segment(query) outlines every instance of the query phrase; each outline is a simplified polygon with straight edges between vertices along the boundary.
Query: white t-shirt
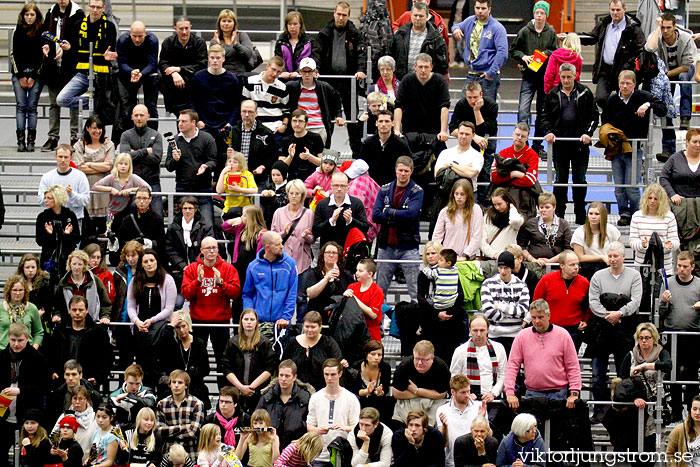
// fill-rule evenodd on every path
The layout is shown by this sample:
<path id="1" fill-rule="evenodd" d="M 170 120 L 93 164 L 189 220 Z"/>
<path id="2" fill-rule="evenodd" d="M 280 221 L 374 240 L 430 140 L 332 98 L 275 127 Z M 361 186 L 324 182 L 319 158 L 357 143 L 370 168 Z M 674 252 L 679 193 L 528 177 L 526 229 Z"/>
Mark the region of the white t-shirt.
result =
<path id="1" fill-rule="evenodd" d="M 467 151 L 460 153 L 458 151 L 459 146 L 455 146 L 442 151 L 437 159 L 435 167 L 436 169 L 449 166 L 450 161 L 460 165 L 465 165 L 470 163 L 477 173 L 472 179 L 472 185 L 475 191 L 478 174 L 481 170 L 484 164 L 484 160 L 483 155 L 472 147 L 470 147 Z"/>
<path id="2" fill-rule="evenodd" d="M 696 436 L 692 442 L 688 442 L 688 453 L 694 455 L 691 461 L 686 463 L 688 467 L 700 467 L 700 436 Z"/>
<path id="3" fill-rule="evenodd" d="M 309 411 L 307 417 L 307 424 L 322 427 L 329 427 L 333 425 L 354 426 L 359 422 L 360 404 L 358 399 L 354 394 L 343 388 L 339 397 L 333 401 L 328 400 L 325 395 L 326 389 L 324 388 L 312 395 L 309 401 Z M 321 436 L 324 447 L 320 455 L 316 460 L 326 462 L 330 462 L 330 454 L 327 448 L 334 439 L 339 436 L 347 438 L 348 432 L 340 430 L 329 430 L 327 434 Z"/>
<path id="4" fill-rule="evenodd" d="M 470 400 L 466 409 L 462 412 L 453 404 L 453 399 L 439 407 L 436 412 L 436 428 L 440 429 L 444 426 L 439 415 L 445 413 L 447 420 L 448 441 L 445 447 L 445 467 L 454 467 L 454 444 L 457 438 L 470 432 L 473 421 L 478 415 L 480 402 Z"/>
<path id="5" fill-rule="evenodd" d="M 582 246 L 586 255 L 602 255 L 607 256 L 607 249 L 609 244 L 614 241 L 618 241 L 620 239 L 621 235 L 618 229 L 613 225 L 608 223 L 607 225 L 606 240 L 602 249 L 599 246 L 599 234 L 594 234 L 590 247 L 586 245 L 585 241 L 584 226 L 579 226 L 574 232 L 571 239 L 571 245 L 577 244 Z"/>

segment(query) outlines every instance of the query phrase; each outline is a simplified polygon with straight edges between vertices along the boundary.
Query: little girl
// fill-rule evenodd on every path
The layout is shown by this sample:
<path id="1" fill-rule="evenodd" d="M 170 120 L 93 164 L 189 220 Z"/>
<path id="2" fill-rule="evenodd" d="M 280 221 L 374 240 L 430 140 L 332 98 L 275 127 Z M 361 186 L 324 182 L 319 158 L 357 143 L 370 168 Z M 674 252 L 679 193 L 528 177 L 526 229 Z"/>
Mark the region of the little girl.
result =
<path id="1" fill-rule="evenodd" d="M 319 191 L 327 198 L 331 192 L 331 178 L 336 169 L 338 161 L 337 151 L 328 149 L 323 151 L 321 166 L 314 171 L 304 182 L 307 190 L 307 198 L 312 199 L 315 193 Z"/>
<path id="2" fill-rule="evenodd" d="M 154 412 L 151 408 L 145 407 L 138 412 L 133 430 L 127 431 L 126 438 L 129 442 L 129 464 L 134 467 L 138 465 L 145 466 L 160 466 L 162 459 L 162 444 L 160 439 L 153 430 L 156 424 L 156 417 Z"/>
<path id="3" fill-rule="evenodd" d="M 198 449 L 199 454 L 197 461 L 198 467 L 243 467 L 233 448 L 221 443 L 221 430 L 218 425 L 210 423 L 203 426 L 200 433 Z"/>
<path id="4" fill-rule="evenodd" d="M 270 180 L 262 187 L 260 203 L 263 210 L 266 225 L 271 225 L 273 216 L 276 209 L 286 206 L 288 202 L 288 197 L 286 192 L 286 188 L 288 171 L 288 166 L 282 161 L 277 161 L 273 163 L 270 172 Z"/>
<path id="5" fill-rule="evenodd" d="M 127 153 L 122 153 L 117 156 L 111 173 L 95 183 L 92 190 L 110 193 L 110 200 L 109 211 L 111 215 L 115 215 L 128 207 L 131 201 L 130 195 L 136 192 L 137 189 L 142 186 L 149 186 L 140 176 L 133 174 L 133 162 L 131 156 Z"/>
<path id="6" fill-rule="evenodd" d="M 249 452 L 248 467 L 271 467 L 280 455 L 280 442 L 279 438 L 276 434 L 275 428 L 271 428 L 271 431 L 260 432 L 256 431 L 250 432 L 244 432 L 241 436 L 241 440 L 236 450 L 238 457 L 242 459 L 248 449 Z M 257 429 L 271 427 L 271 419 L 269 413 L 264 409 L 256 409 L 251 416 L 251 427 Z"/>
<path id="7" fill-rule="evenodd" d="M 25 420 L 22 426 L 20 435 L 21 443 L 21 465 L 28 467 L 43 467 L 47 462 L 51 447 L 46 430 L 40 426 L 38 421 L 42 416 L 40 411 L 36 409 L 28 409 L 25 414 Z"/>
<path id="8" fill-rule="evenodd" d="M 58 423 L 58 431 L 59 437 L 53 444 L 50 449 L 50 455 L 44 464 L 48 465 L 62 465 L 64 467 L 82 467 L 83 449 L 75 438 L 75 434 L 80 425 L 75 417 L 71 415 L 67 415 L 60 419 Z"/>
<path id="9" fill-rule="evenodd" d="M 93 437 L 91 449 L 87 465 L 98 467 L 112 467 L 119 448 L 119 438 L 112 432 L 113 428 L 112 423 L 114 416 L 113 410 L 109 407 L 101 406 L 95 411 L 95 420 L 99 429 Z"/>
<path id="10" fill-rule="evenodd" d="M 579 82 L 582 68 L 581 47 L 580 39 L 576 33 L 568 33 L 564 40 L 561 48 L 555 50 L 549 58 L 544 77 L 544 92 L 546 94 L 560 83 L 559 69 L 562 63 L 572 63 L 576 69 L 575 81 Z"/>
<path id="11" fill-rule="evenodd" d="M 249 171 L 244 155 L 242 153 L 229 148 L 227 151 L 227 160 L 226 165 L 220 174 L 216 187 L 217 193 L 238 194 L 256 194 L 258 190 L 253 174 Z M 253 204 L 252 198 L 244 196 L 226 196 L 223 212 L 227 213 L 231 207 L 241 207 Z M 228 217 L 224 216 L 225 220 Z"/>

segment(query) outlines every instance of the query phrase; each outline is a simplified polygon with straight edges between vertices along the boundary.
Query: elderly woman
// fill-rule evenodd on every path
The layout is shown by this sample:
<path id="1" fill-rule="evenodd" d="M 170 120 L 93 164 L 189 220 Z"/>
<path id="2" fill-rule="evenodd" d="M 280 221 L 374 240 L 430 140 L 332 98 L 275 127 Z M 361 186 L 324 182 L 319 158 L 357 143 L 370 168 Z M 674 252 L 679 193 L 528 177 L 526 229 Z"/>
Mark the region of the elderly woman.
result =
<path id="1" fill-rule="evenodd" d="M 291 11 L 286 16 L 284 22 L 284 30 L 279 36 L 275 44 L 274 56 L 281 56 L 284 62 L 286 71 L 280 74 L 280 78 L 284 80 L 296 78 L 300 76 L 298 72 L 301 60 L 311 56 L 313 43 L 312 39 L 306 34 L 304 20 L 300 12 L 296 11 Z"/>
<path id="2" fill-rule="evenodd" d="M 659 343 L 659 332 L 653 323 L 639 323 L 634 334 L 635 345 L 631 352 L 627 353 L 621 364 L 617 377 L 623 378 L 640 377 L 646 392 L 645 398 L 639 397 L 633 400 L 636 408 L 646 408 L 645 427 L 644 437 L 645 451 L 654 450 L 655 429 L 654 412 L 653 406 L 647 406 L 645 401 L 657 401 L 657 376 L 659 370 L 668 377 L 672 369 L 673 364 L 670 354 Z"/>
<path id="3" fill-rule="evenodd" d="M 523 250 L 524 259 L 544 266 L 548 263 L 558 262 L 558 256 L 561 251 L 569 248 L 572 233 L 569 224 L 562 218 L 555 216 L 556 198 L 552 193 L 546 192 L 540 195 L 538 199 L 539 212 L 536 217 L 531 218 L 526 221 L 518 232 L 517 243 Z"/>
<path id="4" fill-rule="evenodd" d="M 36 221 L 36 242 L 42 248 L 41 255 L 41 264 L 51 276 L 55 283 L 65 272 L 66 261 L 71 251 L 75 249 L 80 239 L 80 228 L 78 220 L 75 214 L 65 206 L 68 200 L 68 195 L 65 188 L 60 185 L 53 185 L 44 192 L 44 202 L 46 209 L 39 214 Z"/>
<path id="5" fill-rule="evenodd" d="M 174 370 L 179 369 L 187 372 L 191 379 L 189 392 L 201 400 L 208 411 L 210 407 L 209 393 L 203 379 L 210 374 L 210 367 L 206 344 L 200 339 L 192 335 L 192 322 L 188 311 L 181 310 L 172 313 L 169 325 L 174 329 L 173 335 L 166 331 L 155 347 L 157 354 L 157 362 L 160 379 L 158 390 L 159 399 L 166 397 L 170 393 L 167 386 L 168 376 Z"/>
<path id="6" fill-rule="evenodd" d="M 90 187 L 110 173 L 112 169 L 115 156 L 115 144 L 105 136 L 105 126 L 97 115 L 93 115 L 86 120 L 81 139 L 75 143 L 73 160 L 80 171 L 86 174 Z M 90 198 L 90 203 L 87 208 L 90 215 L 99 226 L 98 234 L 106 231 L 106 217 L 109 212 L 110 198 L 106 195 L 93 194 Z"/>
<path id="7" fill-rule="evenodd" d="M 343 359 L 341 351 L 335 340 L 328 335 L 321 333 L 322 322 L 321 315 L 315 311 L 310 311 L 303 317 L 303 333 L 288 341 L 281 360 L 292 359 L 297 365 L 297 378 L 301 381 L 311 384 L 316 391 L 322 389 L 325 385 L 322 369 L 323 362 L 331 357 L 339 361 Z"/>
<path id="8" fill-rule="evenodd" d="M 464 300 L 462 286 L 457 287 L 458 295 L 454 305 L 446 310 L 438 310 L 432 305 L 436 287 L 436 279 L 431 279 L 421 270 L 418 275 L 417 292 L 419 310 L 418 319 L 409 320 L 409 316 L 402 316 L 401 336 L 402 355 L 411 355 L 415 343 L 419 340 L 426 338 L 434 343 L 435 349 L 435 354 L 445 361 L 450 361 L 455 348 L 464 340 L 464 326 L 465 312 L 462 304 Z M 425 244 L 423 256 L 423 265 L 432 268 L 437 268 L 440 254 L 443 248 L 439 242 L 430 241 Z M 407 328 L 407 335 L 405 339 L 403 328 Z M 419 328 L 422 335 L 416 335 Z"/>
<path id="9" fill-rule="evenodd" d="M 371 89 L 370 92 L 379 92 L 384 95 L 388 103 L 394 104 L 398 88 L 399 83 L 395 75 L 396 63 L 393 57 L 387 55 L 379 58 L 378 63 L 380 78 Z"/>
<path id="10" fill-rule="evenodd" d="M 511 425 L 511 432 L 503 438 L 498 448 L 496 463 L 497 466 L 506 466 L 517 465 L 515 461 L 526 459 L 538 459 L 540 453 L 545 453 L 547 449 L 541 436 L 537 428 L 537 420 L 532 414 L 522 413 L 515 417 Z M 544 467 L 545 463 L 528 462 L 523 465 Z"/>
<path id="11" fill-rule="evenodd" d="M 273 349 L 272 344 L 268 339 L 260 334 L 258 314 L 255 310 L 249 308 L 242 311 L 239 320 L 238 333 L 230 339 L 224 352 L 221 366 L 225 377 L 229 383 L 237 389 L 241 396 L 239 400 L 239 409 L 249 415 L 254 411 L 260 398 L 260 389 L 265 387 L 276 370 L 279 362 L 278 356 Z"/>
<path id="12" fill-rule="evenodd" d="M 640 210 L 633 214 L 630 226 L 629 242 L 634 254 L 635 265 L 646 264 L 645 258 L 649 245 L 650 238 L 654 233 L 658 234 L 664 254 L 664 269 L 669 276 L 674 274 L 673 259 L 673 252 L 679 249 L 680 243 L 676 219 L 670 208 L 669 198 L 661 185 L 654 183 L 645 188 L 640 203 Z"/>
<path id="13" fill-rule="evenodd" d="M 220 12 L 217 21 L 214 36 L 210 42 L 210 45 L 218 44 L 225 48 L 225 58 L 223 66 L 226 70 L 238 75 L 244 75 L 248 72 L 254 69 L 256 65 L 257 51 L 248 35 L 244 32 L 238 30 L 238 22 L 235 13 L 229 9 L 225 9 Z"/>
<path id="14" fill-rule="evenodd" d="M 30 333 L 29 343 L 36 349 L 40 347 L 43 341 L 44 333 L 41 318 L 35 305 L 28 301 L 28 292 L 26 286 L 25 279 L 20 275 L 13 275 L 6 281 L 4 289 L 4 300 L 0 306 L 0 349 L 5 349 L 9 342 L 9 329 L 11 324 L 15 322 L 21 322 L 27 327 Z"/>
<path id="15" fill-rule="evenodd" d="M 659 182 L 666 192 L 672 203 L 676 205 L 680 205 L 683 198 L 695 198 L 700 197 L 700 171 L 697 170 L 700 165 L 700 129 L 694 128 L 686 132 L 686 150 L 677 152 L 670 157 L 665 163 L 659 178 Z"/>
<path id="16" fill-rule="evenodd" d="M 589 204 L 585 223 L 577 228 L 574 232 L 571 239 L 571 246 L 579 258 L 581 265 L 580 273 L 590 280 L 592 276 L 597 270 L 602 269 L 608 265 L 607 248 L 610 243 L 616 241 L 620 241 L 621 235 L 617 227 L 607 222 L 608 212 L 603 203 L 596 201 Z"/>
<path id="17" fill-rule="evenodd" d="M 314 310 L 321 313 L 323 324 L 328 324 L 328 315 L 324 310 L 333 303 L 331 296 L 341 295 L 354 280 L 352 274 L 344 268 L 343 248 L 335 242 L 329 241 L 322 246 L 319 253 L 318 264 L 314 267 L 308 268 L 299 278 L 299 292 L 302 303 L 298 304 L 297 317 L 298 321 L 307 310 Z"/>
<path id="18" fill-rule="evenodd" d="M 314 213 L 303 205 L 307 192 L 305 185 L 301 180 L 296 179 L 287 183 L 286 190 L 289 202 L 286 206 L 275 211 L 270 229 L 278 233 L 282 236 L 285 252 L 295 260 L 297 267 L 297 271 L 300 275 L 311 266 L 312 261 L 311 246 L 315 240 L 311 230 L 313 225 Z"/>
<path id="19" fill-rule="evenodd" d="M 455 467 L 464 467 L 490 464 L 495 465 L 499 446 L 497 439 L 493 437 L 493 433 L 490 427 L 488 419 L 483 416 L 477 416 L 472 423 L 470 433 L 460 436 L 455 440 L 454 449 L 454 463 Z"/>

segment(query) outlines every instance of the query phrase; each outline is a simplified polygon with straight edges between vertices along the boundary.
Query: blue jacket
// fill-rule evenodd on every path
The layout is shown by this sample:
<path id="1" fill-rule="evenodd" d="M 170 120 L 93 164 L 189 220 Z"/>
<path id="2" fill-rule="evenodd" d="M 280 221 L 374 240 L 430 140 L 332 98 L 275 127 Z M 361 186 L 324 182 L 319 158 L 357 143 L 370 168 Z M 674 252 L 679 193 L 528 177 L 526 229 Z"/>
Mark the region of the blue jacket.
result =
<path id="1" fill-rule="evenodd" d="M 157 72 L 159 43 L 158 38 L 152 33 L 147 33 L 144 41 L 141 46 L 134 45 L 129 33 L 126 32 L 118 38 L 117 46 L 119 71 L 125 78 L 129 78 L 132 70 L 139 69 L 144 77 Z"/>
<path id="2" fill-rule="evenodd" d="M 526 443 L 524 447 L 515 443 L 515 435 L 511 431 L 501 442 L 498 449 L 496 464 L 498 467 L 505 466 L 509 467 L 518 459 L 522 459 L 525 466 L 542 466 L 546 465 L 546 459 L 544 456 L 546 449 L 544 442 L 538 431 L 535 439 Z"/>
<path id="3" fill-rule="evenodd" d="M 486 72 L 489 78 L 495 78 L 498 72 L 504 64 L 508 57 L 508 42 L 505 27 L 491 16 L 483 29 L 477 58 L 472 63 L 470 60 L 471 53 L 469 45 L 469 39 L 476 24 L 476 17 L 473 15 L 452 27 L 451 32 L 459 29 L 463 32 L 465 44 L 463 56 L 465 62 L 468 66 L 470 72 L 478 73 L 482 73 Z"/>
<path id="4" fill-rule="evenodd" d="M 420 243 L 419 218 L 424 196 L 424 190 L 412 180 L 410 180 L 400 204 L 401 208 L 396 210 L 391 206 L 396 186 L 396 180 L 382 186 L 376 198 L 372 213 L 372 221 L 382 226 L 378 239 L 378 246 L 385 249 L 388 245 L 389 227 L 397 228 L 399 247 L 406 250 L 417 249 Z"/>
<path id="5" fill-rule="evenodd" d="M 280 319 L 291 321 L 295 311 L 297 288 L 298 288 L 296 262 L 283 251 L 282 257 L 271 263 L 263 257 L 265 250 L 261 249 L 258 253 L 257 258 L 249 264 L 246 273 L 246 281 L 242 293 L 243 309 L 252 308 L 257 311 L 260 322 L 274 322 Z"/>

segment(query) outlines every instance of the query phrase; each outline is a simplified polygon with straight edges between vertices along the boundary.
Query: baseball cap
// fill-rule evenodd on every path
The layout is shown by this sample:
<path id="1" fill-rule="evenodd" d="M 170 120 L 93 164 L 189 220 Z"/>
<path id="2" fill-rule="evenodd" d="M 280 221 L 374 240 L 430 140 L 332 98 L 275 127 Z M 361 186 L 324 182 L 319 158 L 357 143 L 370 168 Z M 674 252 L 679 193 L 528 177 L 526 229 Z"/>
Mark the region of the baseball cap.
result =
<path id="1" fill-rule="evenodd" d="M 312 70 L 316 70 L 317 66 L 315 60 L 309 57 L 305 57 L 307 58 L 302 59 L 299 66 L 299 70 L 303 70 L 305 68 L 309 68 Z"/>

